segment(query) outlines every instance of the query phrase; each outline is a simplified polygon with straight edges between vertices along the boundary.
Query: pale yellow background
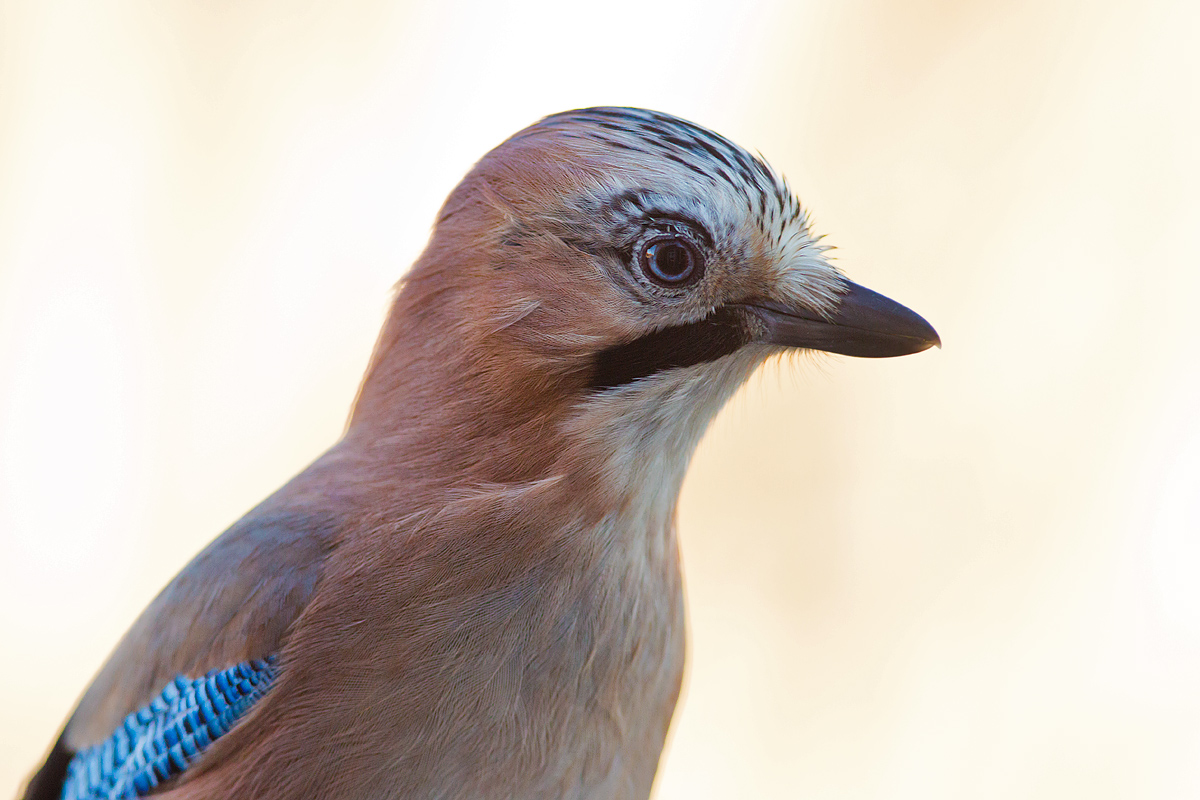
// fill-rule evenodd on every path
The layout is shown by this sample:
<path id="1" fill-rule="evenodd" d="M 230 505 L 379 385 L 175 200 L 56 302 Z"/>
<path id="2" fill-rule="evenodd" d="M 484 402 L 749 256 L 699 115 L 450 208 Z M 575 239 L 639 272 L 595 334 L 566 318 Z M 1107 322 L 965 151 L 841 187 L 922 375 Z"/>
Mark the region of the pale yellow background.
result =
<path id="1" fill-rule="evenodd" d="M 419 251 L 440 201 L 477 156 L 546 112 L 595 103 L 648 105 L 696 120 L 762 152 L 791 179 L 849 275 L 918 309 L 940 329 L 946 349 L 888 362 L 802 357 L 768 368 L 729 406 L 698 451 L 680 510 L 694 635 L 689 683 L 659 780 L 658 798 L 1197 798 L 1200 794 L 1200 10 L 1198 2 L 867 0 L 569 3 L 9 0 L 0 6 L 0 796 L 31 768 L 107 651 L 155 591 L 207 541 L 337 438 L 392 286 Z"/>

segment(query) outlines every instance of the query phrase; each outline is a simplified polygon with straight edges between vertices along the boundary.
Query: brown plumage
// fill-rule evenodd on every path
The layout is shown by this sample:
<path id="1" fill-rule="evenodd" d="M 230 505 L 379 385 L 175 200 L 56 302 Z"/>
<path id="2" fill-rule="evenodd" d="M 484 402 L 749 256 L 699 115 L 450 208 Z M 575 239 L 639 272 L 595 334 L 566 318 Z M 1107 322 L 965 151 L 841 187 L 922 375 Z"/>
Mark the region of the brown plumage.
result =
<path id="1" fill-rule="evenodd" d="M 172 679 L 275 654 L 281 671 L 269 694 L 161 793 L 170 798 L 645 798 L 650 789 L 678 694 L 684 661 L 684 615 L 674 519 L 677 495 L 692 449 L 721 405 L 766 357 L 789 346 L 871 356 L 916 352 L 936 343 L 936 333 L 910 311 L 846 281 L 826 261 L 793 194 L 764 163 L 715 134 L 670 116 L 632 109 L 589 109 L 552 116 L 520 133 L 483 158 L 451 194 L 439 215 L 430 243 L 400 286 L 342 440 L 198 555 L 137 620 L 81 700 L 49 761 L 27 790 L 30 800 L 58 797 L 69 754 L 101 741 Z"/>

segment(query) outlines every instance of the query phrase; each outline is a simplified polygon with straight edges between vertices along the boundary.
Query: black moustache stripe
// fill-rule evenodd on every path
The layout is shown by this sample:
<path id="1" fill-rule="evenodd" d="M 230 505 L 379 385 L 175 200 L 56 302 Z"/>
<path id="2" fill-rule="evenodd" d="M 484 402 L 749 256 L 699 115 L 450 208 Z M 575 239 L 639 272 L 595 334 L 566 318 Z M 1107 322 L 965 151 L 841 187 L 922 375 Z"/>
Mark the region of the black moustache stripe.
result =
<path id="1" fill-rule="evenodd" d="M 670 327 L 648 334 L 629 342 L 606 349 L 597 354 L 589 388 L 593 390 L 606 390 L 622 386 L 669 369 L 687 367 L 712 361 L 735 352 L 753 339 L 744 314 L 740 309 L 722 308 L 702 320 L 688 324 Z"/>

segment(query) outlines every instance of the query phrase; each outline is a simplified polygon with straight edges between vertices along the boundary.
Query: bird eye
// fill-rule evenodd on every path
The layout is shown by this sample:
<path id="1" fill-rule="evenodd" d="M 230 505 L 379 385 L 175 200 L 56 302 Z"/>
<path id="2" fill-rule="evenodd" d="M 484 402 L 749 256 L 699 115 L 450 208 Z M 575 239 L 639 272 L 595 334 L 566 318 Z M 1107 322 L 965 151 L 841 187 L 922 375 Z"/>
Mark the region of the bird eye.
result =
<path id="1" fill-rule="evenodd" d="M 694 244 L 687 239 L 680 236 L 661 236 L 650 240 L 643 248 L 639 260 L 644 273 L 652 280 L 660 285 L 674 287 L 682 286 L 699 278 L 701 274 L 701 256 Z"/>

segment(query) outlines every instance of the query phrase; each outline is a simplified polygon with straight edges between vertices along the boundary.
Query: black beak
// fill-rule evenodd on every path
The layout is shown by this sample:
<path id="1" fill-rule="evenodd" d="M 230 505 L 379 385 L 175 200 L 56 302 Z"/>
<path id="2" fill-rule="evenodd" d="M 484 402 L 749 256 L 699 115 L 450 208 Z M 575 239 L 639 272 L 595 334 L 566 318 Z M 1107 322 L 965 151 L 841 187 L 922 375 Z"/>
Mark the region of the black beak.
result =
<path id="1" fill-rule="evenodd" d="M 926 320 L 908 308 L 867 288 L 848 281 L 838 305 L 827 317 L 806 309 L 788 307 L 772 302 L 756 302 L 745 304 L 745 309 L 760 319 L 766 328 L 758 341 L 784 346 L 811 349 L 852 356 L 875 358 L 899 356 L 916 353 L 941 344 L 938 334 Z"/>

